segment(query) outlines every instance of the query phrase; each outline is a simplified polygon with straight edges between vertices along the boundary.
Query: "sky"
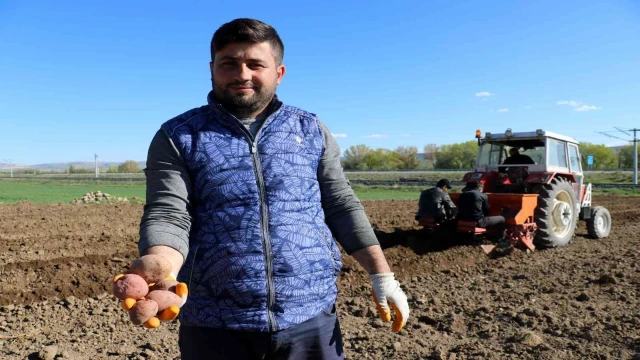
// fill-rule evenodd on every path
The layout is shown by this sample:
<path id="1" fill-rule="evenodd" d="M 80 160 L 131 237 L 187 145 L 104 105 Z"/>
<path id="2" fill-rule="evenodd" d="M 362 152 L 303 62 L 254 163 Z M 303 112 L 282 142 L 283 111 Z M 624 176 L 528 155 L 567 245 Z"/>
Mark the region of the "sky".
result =
<path id="1" fill-rule="evenodd" d="M 353 1 L 150 1 L 34 1 L 0 0 L 0 162 L 9 158 L 13 163 L 28 165 L 56 162 L 93 161 L 96 153 L 99 161 L 145 160 L 150 141 L 162 123 L 190 109 L 204 105 L 211 86 L 209 69 L 211 36 L 220 25 L 237 17 L 252 17 L 274 25 L 284 42 L 286 74 L 276 93 L 286 103 L 317 114 L 334 135 L 343 151 L 356 144 L 389 149 L 405 146 L 439 145 L 474 140 L 475 130 L 494 132 L 534 130 L 540 128 L 573 137 L 580 141 L 616 145 L 626 143 L 599 133 L 604 132 L 626 139 L 615 127 L 625 130 L 640 125 L 640 3 L 636 1 Z"/>

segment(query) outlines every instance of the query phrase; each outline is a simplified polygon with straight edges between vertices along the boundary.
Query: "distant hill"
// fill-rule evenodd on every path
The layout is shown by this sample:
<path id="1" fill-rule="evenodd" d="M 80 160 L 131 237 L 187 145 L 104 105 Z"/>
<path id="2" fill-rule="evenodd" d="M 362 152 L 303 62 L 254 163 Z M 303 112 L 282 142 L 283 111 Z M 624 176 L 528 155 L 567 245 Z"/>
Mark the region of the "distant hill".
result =
<path id="1" fill-rule="evenodd" d="M 24 165 L 14 164 L 14 169 L 31 169 L 47 171 L 51 171 L 58 170 L 60 171 L 68 169 L 72 165 L 77 168 L 95 169 L 95 162 L 86 162 L 78 161 L 76 162 L 72 162 L 50 163 L 30 165 Z M 124 162 L 107 161 L 99 162 L 98 163 L 98 167 L 102 169 L 107 168 L 111 166 L 118 166 Z M 0 162 L 0 170 L 9 170 L 11 164 L 7 163 Z M 146 161 L 138 161 L 137 163 L 140 168 L 143 169 L 146 167 Z"/>

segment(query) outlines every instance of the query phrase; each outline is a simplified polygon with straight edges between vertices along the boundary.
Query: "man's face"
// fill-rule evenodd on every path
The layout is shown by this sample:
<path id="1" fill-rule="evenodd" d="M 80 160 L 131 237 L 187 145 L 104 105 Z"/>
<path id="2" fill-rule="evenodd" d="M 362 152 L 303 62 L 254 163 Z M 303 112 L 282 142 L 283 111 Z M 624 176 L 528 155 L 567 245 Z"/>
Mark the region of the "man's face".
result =
<path id="1" fill-rule="evenodd" d="M 254 117 L 267 106 L 272 99 L 277 87 L 280 83 L 285 71 L 284 65 L 277 65 L 271 45 L 267 42 L 259 43 L 246 43 L 231 43 L 222 49 L 216 52 L 214 61 L 210 63 L 210 67 L 213 79 L 214 94 L 218 101 L 229 111 L 236 116 L 241 118 Z"/>
<path id="2" fill-rule="evenodd" d="M 509 150 L 511 156 L 515 156 L 519 153 L 518 152 L 515 148 L 511 148 L 510 151 Z"/>

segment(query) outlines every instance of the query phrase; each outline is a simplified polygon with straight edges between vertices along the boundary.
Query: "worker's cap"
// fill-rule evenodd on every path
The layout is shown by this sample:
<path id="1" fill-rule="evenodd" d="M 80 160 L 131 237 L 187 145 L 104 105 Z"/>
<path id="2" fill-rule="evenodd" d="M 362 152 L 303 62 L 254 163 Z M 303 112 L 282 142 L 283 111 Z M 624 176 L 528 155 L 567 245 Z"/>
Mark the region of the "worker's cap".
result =
<path id="1" fill-rule="evenodd" d="M 451 189 L 452 188 L 450 183 L 448 179 L 442 179 L 440 180 L 439 180 L 436 186 L 441 188 L 441 187 L 445 186 L 449 189 Z"/>

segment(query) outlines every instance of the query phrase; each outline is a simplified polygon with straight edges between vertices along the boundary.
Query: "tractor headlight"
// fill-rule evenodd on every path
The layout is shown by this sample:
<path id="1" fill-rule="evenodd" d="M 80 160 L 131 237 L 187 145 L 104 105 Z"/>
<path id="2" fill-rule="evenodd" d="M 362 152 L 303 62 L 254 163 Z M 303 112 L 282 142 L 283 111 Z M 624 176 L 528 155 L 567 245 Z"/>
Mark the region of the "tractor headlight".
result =
<path id="1" fill-rule="evenodd" d="M 508 137 L 511 137 L 513 134 L 511 129 L 509 128 L 505 131 L 505 135 Z"/>
<path id="2" fill-rule="evenodd" d="M 481 138 L 482 134 L 481 130 L 476 130 L 476 134 L 475 132 L 476 138 Z"/>
<path id="3" fill-rule="evenodd" d="M 490 138 L 492 134 L 490 132 L 486 132 L 485 135 L 486 138 Z"/>
<path id="4" fill-rule="evenodd" d="M 542 136 L 543 135 L 543 131 L 542 129 L 538 129 L 537 128 L 536 133 L 538 136 Z"/>

